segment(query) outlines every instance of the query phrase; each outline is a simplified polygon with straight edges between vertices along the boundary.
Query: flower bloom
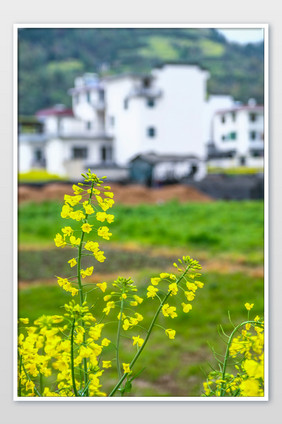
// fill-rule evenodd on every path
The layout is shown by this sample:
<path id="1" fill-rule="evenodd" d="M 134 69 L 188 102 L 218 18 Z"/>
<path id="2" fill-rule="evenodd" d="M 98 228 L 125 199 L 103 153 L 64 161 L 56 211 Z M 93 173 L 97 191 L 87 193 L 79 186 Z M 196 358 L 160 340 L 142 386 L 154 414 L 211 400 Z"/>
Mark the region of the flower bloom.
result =
<path id="1" fill-rule="evenodd" d="M 88 201 L 84 201 L 86 202 L 83 202 L 83 206 L 85 211 L 87 215 L 93 214 L 94 212 L 94 211 L 93 207 L 89 204 L 88 205 Z"/>
<path id="2" fill-rule="evenodd" d="M 65 243 L 63 236 L 61 234 L 57 233 L 55 239 L 54 238 L 55 244 L 58 247 L 64 247 L 66 245 L 66 241 Z"/>
<path id="3" fill-rule="evenodd" d="M 181 304 L 183 308 L 183 312 L 186 313 L 187 313 L 192 309 L 192 305 L 191 304 L 187 304 L 183 303 Z"/>
<path id="4" fill-rule="evenodd" d="M 178 288 L 176 283 L 174 282 L 175 283 L 171 283 L 169 286 L 169 290 L 171 293 L 171 295 L 176 295 L 178 291 Z"/>
<path id="5" fill-rule="evenodd" d="M 153 278 L 151 278 L 151 284 L 154 285 L 158 285 L 159 281 L 161 281 L 161 278 L 155 277 Z"/>
<path id="6" fill-rule="evenodd" d="M 82 198 L 82 197 L 83 196 L 79 195 L 72 196 L 65 194 L 64 198 L 65 202 L 71 204 L 69 205 L 74 206 L 78 204 Z"/>
<path id="7" fill-rule="evenodd" d="M 80 273 L 81 273 L 82 278 L 85 278 L 87 276 L 91 276 L 93 272 L 94 268 L 93 266 L 86 268 L 86 270 L 81 269 Z"/>
<path id="8" fill-rule="evenodd" d="M 176 311 L 176 307 L 172 306 L 169 306 L 169 304 L 165 304 L 162 308 L 162 312 L 165 317 L 169 317 L 170 316 L 172 318 L 176 317 L 177 315 L 175 311 Z"/>
<path id="9" fill-rule="evenodd" d="M 84 223 L 81 227 L 83 232 L 85 232 L 90 233 L 92 230 L 93 225 L 91 225 L 88 223 Z"/>
<path id="10" fill-rule="evenodd" d="M 193 301 L 193 300 L 195 297 L 195 293 L 191 291 L 185 291 L 184 293 L 188 301 Z"/>
<path id="11" fill-rule="evenodd" d="M 103 310 L 103 312 L 107 313 L 105 314 L 108 315 L 111 309 L 115 308 L 115 303 L 114 301 L 110 301 L 108 302 L 107 302 L 106 306 Z"/>
<path id="12" fill-rule="evenodd" d="M 109 228 L 105 226 L 98 228 L 98 236 L 99 236 L 107 240 L 109 240 L 111 235 L 113 234 L 109 232 Z"/>
<path id="13" fill-rule="evenodd" d="M 139 336 L 134 336 L 132 337 L 133 341 L 133 346 L 137 344 L 140 348 L 144 342 L 144 339 Z"/>
<path id="14" fill-rule="evenodd" d="M 102 367 L 105 368 L 110 368 L 112 365 L 111 361 L 102 361 Z"/>
<path id="15" fill-rule="evenodd" d="M 107 287 L 107 283 L 105 282 L 101 283 L 97 283 L 97 287 L 99 287 L 100 288 L 102 292 L 106 292 L 105 291 Z"/>
<path id="16" fill-rule="evenodd" d="M 121 364 L 123 365 L 124 374 L 125 373 L 130 373 L 131 372 L 130 368 L 130 364 L 126 363 Z"/>
<path id="17" fill-rule="evenodd" d="M 73 267 L 77 264 L 77 262 L 75 258 L 74 258 L 70 259 L 68 262 L 72 268 Z"/>
<path id="18" fill-rule="evenodd" d="M 76 238 L 75 236 L 71 236 L 69 242 L 70 240 L 70 242 L 72 246 L 76 246 L 80 244 L 81 240 L 80 238 Z"/>
<path id="19" fill-rule="evenodd" d="M 175 337 L 176 331 L 172 329 L 166 329 L 165 332 L 167 336 L 168 334 L 169 339 L 174 339 Z"/>
<path id="20" fill-rule="evenodd" d="M 149 287 L 148 285 L 147 292 L 147 297 L 150 298 L 150 297 L 153 298 L 155 297 L 157 292 L 158 292 L 159 289 L 156 287 L 150 285 Z"/>
<path id="21" fill-rule="evenodd" d="M 249 311 L 253 308 L 254 304 L 253 303 L 251 304 L 247 302 L 248 303 L 244 303 L 246 304 L 244 305 L 247 310 Z"/>

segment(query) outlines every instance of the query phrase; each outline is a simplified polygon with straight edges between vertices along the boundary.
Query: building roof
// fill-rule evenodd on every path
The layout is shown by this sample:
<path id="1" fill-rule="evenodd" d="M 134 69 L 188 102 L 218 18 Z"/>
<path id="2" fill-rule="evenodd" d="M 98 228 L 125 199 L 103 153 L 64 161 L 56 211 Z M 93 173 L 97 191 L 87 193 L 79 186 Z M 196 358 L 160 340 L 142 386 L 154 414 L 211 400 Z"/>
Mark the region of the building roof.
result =
<path id="1" fill-rule="evenodd" d="M 36 116 L 38 117 L 57 116 L 69 116 L 73 117 L 74 116 L 73 112 L 71 108 L 67 108 L 63 105 L 56 105 L 50 108 L 42 109 L 36 112 Z"/>
<path id="2" fill-rule="evenodd" d="M 221 114 L 234 112 L 243 111 L 243 110 L 251 112 L 263 112 L 264 108 L 264 106 L 262 105 L 237 105 L 233 106 L 235 107 L 218 110 L 214 113 L 217 114 Z"/>
<path id="3" fill-rule="evenodd" d="M 199 160 L 198 156 L 192 155 L 184 155 L 178 154 L 180 155 L 172 154 L 157 154 L 153 152 L 149 152 L 151 153 L 139 154 L 133 157 L 130 161 L 130 162 L 134 162 L 136 160 L 140 159 L 153 165 L 158 163 L 165 162 L 181 162 L 187 160 Z"/>

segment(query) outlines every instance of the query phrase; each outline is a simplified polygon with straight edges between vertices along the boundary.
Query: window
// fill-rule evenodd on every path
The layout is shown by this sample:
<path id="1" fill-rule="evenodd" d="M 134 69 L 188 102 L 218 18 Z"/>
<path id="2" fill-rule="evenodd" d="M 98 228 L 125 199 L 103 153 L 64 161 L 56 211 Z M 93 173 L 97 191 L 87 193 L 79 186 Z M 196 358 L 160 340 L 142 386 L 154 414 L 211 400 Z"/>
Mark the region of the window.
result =
<path id="1" fill-rule="evenodd" d="M 98 93 L 99 99 L 99 101 L 103 102 L 105 98 L 105 93 L 103 89 L 100 89 Z"/>
<path id="2" fill-rule="evenodd" d="M 225 115 L 222 115 L 221 118 L 221 122 L 224 123 L 225 123 Z"/>
<path id="3" fill-rule="evenodd" d="M 237 138 L 237 133 L 235 132 L 231 132 L 229 136 L 229 139 L 232 140 L 236 140 Z"/>
<path id="4" fill-rule="evenodd" d="M 257 119 L 257 114 L 253 113 L 250 113 L 249 115 L 249 119 L 251 122 L 255 122 Z"/>
<path id="5" fill-rule="evenodd" d="M 40 162 L 43 158 L 42 150 L 40 149 L 36 149 L 34 152 L 34 157 L 35 161 L 36 161 Z"/>
<path id="6" fill-rule="evenodd" d="M 91 121 L 87 121 L 86 124 L 86 126 L 87 130 L 91 130 L 92 126 L 92 122 Z"/>
<path id="7" fill-rule="evenodd" d="M 226 139 L 225 135 L 222 135 L 221 137 L 222 141 L 225 141 Z"/>
<path id="8" fill-rule="evenodd" d="M 86 159 L 88 155 L 88 149 L 85 147 L 73 147 L 72 152 L 72 159 Z"/>
<path id="9" fill-rule="evenodd" d="M 91 101 L 90 91 L 87 91 L 86 94 L 86 98 L 88 103 L 92 102 Z"/>
<path id="10" fill-rule="evenodd" d="M 155 106 L 155 100 L 151 98 L 148 98 L 147 101 L 147 106 L 151 108 Z"/>
<path id="11" fill-rule="evenodd" d="M 156 136 L 156 131 L 155 127 L 148 127 L 147 130 L 147 136 L 152 138 Z"/>
<path id="12" fill-rule="evenodd" d="M 102 146 L 101 149 L 101 161 L 104 162 L 111 162 L 112 160 L 112 147 L 110 146 Z"/>
<path id="13" fill-rule="evenodd" d="M 125 99 L 124 102 L 124 109 L 128 109 L 128 99 Z"/>
<path id="14" fill-rule="evenodd" d="M 109 122 L 110 126 L 114 127 L 115 125 L 115 117 L 113 116 L 109 116 Z"/>
<path id="15" fill-rule="evenodd" d="M 253 140 L 251 141 L 256 140 L 256 132 L 254 131 L 250 131 L 249 136 L 250 140 Z"/>
<path id="16" fill-rule="evenodd" d="M 234 122 L 236 121 L 236 112 L 232 112 L 231 115 L 233 123 Z"/>
<path id="17" fill-rule="evenodd" d="M 151 79 L 149 77 L 145 77 L 143 80 L 143 88 L 149 88 L 151 85 Z"/>

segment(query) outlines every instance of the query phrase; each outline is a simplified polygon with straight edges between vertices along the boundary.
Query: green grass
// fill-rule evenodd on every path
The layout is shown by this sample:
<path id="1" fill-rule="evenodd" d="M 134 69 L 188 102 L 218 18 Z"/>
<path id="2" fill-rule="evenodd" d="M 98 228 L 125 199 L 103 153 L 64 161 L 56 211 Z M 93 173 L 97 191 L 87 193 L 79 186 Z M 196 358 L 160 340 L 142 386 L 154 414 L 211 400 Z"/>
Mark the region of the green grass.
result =
<path id="1" fill-rule="evenodd" d="M 110 225 L 113 235 L 111 241 L 124 243 L 131 242 L 145 246 L 182 247 L 189 251 L 205 251 L 207 255 L 212 256 L 220 253 L 244 256 L 246 260 L 256 263 L 262 263 L 263 253 L 263 235 L 264 209 L 262 201 L 232 201 L 228 202 L 222 201 L 207 203 L 187 203 L 181 204 L 175 200 L 165 203 L 154 205 L 139 205 L 134 207 L 122 205 L 115 206 L 111 211 L 115 216 L 115 222 Z M 47 201 L 40 204 L 29 203 L 20 205 L 19 212 L 19 243 L 50 243 L 63 226 L 69 225 L 71 221 L 60 218 L 61 205 L 53 201 Z M 79 228 L 79 224 L 72 222 L 72 226 Z"/>
<path id="2" fill-rule="evenodd" d="M 232 327 L 228 319 L 228 311 L 230 312 L 233 322 L 237 323 L 246 318 L 246 311 L 243 304 L 248 301 L 255 303 L 254 314 L 263 314 L 263 280 L 259 278 L 252 278 L 240 273 L 227 274 L 209 273 L 202 280 L 205 284 L 204 288 L 199 291 L 193 303 L 193 309 L 188 315 L 183 313 L 178 302 L 177 307 L 178 317 L 173 319 L 160 317 L 158 323 L 165 328 L 172 328 L 176 330 L 177 335 L 174 341 L 168 339 L 162 329 L 156 327 L 152 334 L 152 339 L 146 347 L 141 361 L 136 367 L 135 372 L 145 368 L 140 377 L 134 385 L 133 395 L 138 396 L 196 396 L 202 391 L 201 385 L 210 369 L 209 363 L 215 364 L 209 344 L 218 352 L 222 354 L 225 346 L 218 335 L 218 325 L 222 324 L 228 333 Z M 31 321 L 44 314 L 62 314 L 61 306 L 72 298 L 57 286 L 30 286 L 19 291 L 19 308 L 21 317 L 29 317 Z M 157 300 L 149 300 L 143 302 L 138 311 L 144 315 L 143 327 L 147 327 L 152 316 L 158 304 Z M 100 291 L 92 292 L 87 296 L 88 302 L 94 306 L 93 313 L 98 315 L 104 304 L 102 299 L 103 295 Z M 144 271 L 137 276 L 135 281 L 140 290 L 139 294 L 146 298 L 146 286 L 149 278 L 156 274 L 148 271 L 145 276 Z M 130 362 L 134 354 L 131 341 L 127 338 L 123 338 L 122 362 Z M 102 336 L 114 339 L 116 329 L 115 325 L 107 325 Z M 107 373 L 109 377 L 109 389 L 115 378 L 114 371 L 110 369 Z M 103 359 L 112 359 L 114 355 L 113 347 L 108 350 Z M 136 335 L 136 331 L 142 338 L 142 329 L 126 332 L 124 336 Z M 114 309 L 109 316 L 110 320 L 115 317 L 118 311 Z M 170 304 L 176 302 L 176 297 L 171 299 Z"/>

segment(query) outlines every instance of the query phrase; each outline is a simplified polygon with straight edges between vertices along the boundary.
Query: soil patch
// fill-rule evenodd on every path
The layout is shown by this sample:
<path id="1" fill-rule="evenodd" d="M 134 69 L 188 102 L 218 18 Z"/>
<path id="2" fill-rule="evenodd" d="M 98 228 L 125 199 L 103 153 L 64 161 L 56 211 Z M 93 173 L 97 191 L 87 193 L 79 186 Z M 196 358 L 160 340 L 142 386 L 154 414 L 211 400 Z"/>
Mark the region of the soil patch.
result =
<path id="1" fill-rule="evenodd" d="M 187 185 L 178 184 L 160 187 L 161 188 L 151 188 L 139 185 L 123 185 L 114 183 L 110 185 L 115 195 L 115 200 L 117 203 L 129 205 L 137 205 L 143 203 L 148 203 L 153 204 L 160 203 L 172 200 L 177 200 L 180 202 L 209 202 L 213 200 L 211 197 L 192 187 Z M 19 203 L 26 202 L 41 202 L 47 200 L 56 200 L 63 201 L 64 194 L 73 194 L 72 185 L 60 183 L 51 183 L 39 187 L 35 187 L 27 185 L 19 185 L 18 194 Z"/>

